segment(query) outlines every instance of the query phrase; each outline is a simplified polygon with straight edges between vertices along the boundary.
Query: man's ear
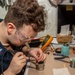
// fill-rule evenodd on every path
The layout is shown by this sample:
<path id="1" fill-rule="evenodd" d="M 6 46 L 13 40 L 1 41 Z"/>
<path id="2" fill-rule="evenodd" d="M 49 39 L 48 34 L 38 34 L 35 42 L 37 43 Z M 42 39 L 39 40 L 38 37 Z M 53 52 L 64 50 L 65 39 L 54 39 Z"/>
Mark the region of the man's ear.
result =
<path id="1" fill-rule="evenodd" d="M 7 26 L 7 30 L 8 34 L 12 34 L 16 29 L 15 25 L 12 23 L 8 23 Z"/>

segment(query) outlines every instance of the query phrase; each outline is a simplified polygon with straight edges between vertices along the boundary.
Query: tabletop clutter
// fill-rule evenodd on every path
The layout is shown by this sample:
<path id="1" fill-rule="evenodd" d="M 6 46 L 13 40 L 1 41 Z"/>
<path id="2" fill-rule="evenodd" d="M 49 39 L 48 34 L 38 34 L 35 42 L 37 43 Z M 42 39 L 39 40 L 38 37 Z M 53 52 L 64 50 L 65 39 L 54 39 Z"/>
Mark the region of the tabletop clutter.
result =
<path id="1" fill-rule="evenodd" d="M 70 35 L 66 36 L 66 40 L 68 36 L 69 38 L 66 42 L 65 40 L 62 42 L 58 42 L 58 41 L 57 39 L 58 44 L 60 43 L 63 45 L 59 48 L 58 46 L 58 48 L 54 48 L 53 44 L 52 43 L 52 42 L 54 38 L 52 36 L 48 35 L 47 35 L 45 36 L 44 37 L 32 40 L 32 42 L 28 44 L 32 47 L 40 47 L 44 53 L 49 54 L 51 53 L 49 52 L 53 52 L 54 59 L 56 60 L 60 60 L 60 62 L 62 62 L 69 63 L 69 64 L 71 68 L 75 68 L 75 58 L 74 57 L 70 58 L 69 57 L 70 53 L 70 49 L 69 42 L 73 41 L 72 40 L 72 37 Z M 36 60 L 35 63 L 36 70 L 40 71 L 44 70 L 45 66 L 45 65 L 44 61 L 38 63 Z M 70 60 L 71 61 L 67 61 L 63 59 L 65 58 L 69 58 Z M 63 37 L 61 38 L 62 37 L 58 37 L 55 39 L 59 38 L 58 39 L 63 39 Z M 74 53 L 75 49 L 73 48 L 72 52 Z M 59 36 L 59 35 L 58 34 L 58 36 Z M 64 43 L 64 41 L 65 41 L 65 42 Z"/>
<path id="2" fill-rule="evenodd" d="M 59 60 L 66 63 L 69 63 L 71 68 L 75 68 L 75 57 L 73 56 L 74 57 L 69 57 L 70 53 L 72 52 L 73 55 L 75 55 L 75 48 L 70 48 L 69 43 L 65 43 L 60 47 L 62 48 L 56 48 L 53 54 L 54 55 L 54 59 L 57 60 Z M 64 60 L 64 58 L 69 58 L 71 60 L 68 61 Z"/>

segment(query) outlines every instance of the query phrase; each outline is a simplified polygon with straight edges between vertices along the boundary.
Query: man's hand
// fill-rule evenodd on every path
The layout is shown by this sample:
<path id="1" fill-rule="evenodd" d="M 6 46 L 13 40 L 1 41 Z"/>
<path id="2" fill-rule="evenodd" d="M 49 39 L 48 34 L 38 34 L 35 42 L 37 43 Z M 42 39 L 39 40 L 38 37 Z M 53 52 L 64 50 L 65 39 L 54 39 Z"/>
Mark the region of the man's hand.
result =
<path id="1" fill-rule="evenodd" d="M 17 52 L 14 56 L 10 64 L 8 70 L 7 68 L 8 73 L 12 74 L 13 75 L 15 75 L 19 73 L 26 64 L 26 62 L 28 58 L 21 52 Z M 10 72 L 11 72 L 12 73 L 10 73 Z M 8 74 L 8 75 L 9 75 L 10 74 Z"/>
<path id="2" fill-rule="evenodd" d="M 35 48 L 29 52 L 31 56 L 32 55 L 38 62 L 43 61 L 46 59 L 46 54 L 44 54 L 40 48 Z"/>

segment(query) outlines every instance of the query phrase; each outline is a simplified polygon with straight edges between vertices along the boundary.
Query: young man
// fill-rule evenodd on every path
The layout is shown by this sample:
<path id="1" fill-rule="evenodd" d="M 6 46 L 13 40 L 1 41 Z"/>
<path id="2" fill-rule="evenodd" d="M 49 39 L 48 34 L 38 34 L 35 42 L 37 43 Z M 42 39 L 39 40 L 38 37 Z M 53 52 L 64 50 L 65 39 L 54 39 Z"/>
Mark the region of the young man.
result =
<path id="1" fill-rule="evenodd" d="M 38 2 L 35 0 L 16 0 L 16 2 L 14 2 L 14 3 L 8 11 L 4 19 L 0 24 L 0 74 L 4 73 L 4 75 L 23 75 L 23 71 L 24 73 L 23 68 L 25 67 L 27 59 L 29 58 L 23 53 L 24 49 L 24 44 L 30 41 L 36 36 L 38 32 L 43 31 L 45 27 L 44 18 L 44 10 L 42 6 L 39 6 Z M 39 61 L 43 61 L 46 57 L 46 55 L 44 54 L 40 48 L 36 48 L 32 50 L 29 50 L 30 55 L 32 55 L 39 63 Z"/>

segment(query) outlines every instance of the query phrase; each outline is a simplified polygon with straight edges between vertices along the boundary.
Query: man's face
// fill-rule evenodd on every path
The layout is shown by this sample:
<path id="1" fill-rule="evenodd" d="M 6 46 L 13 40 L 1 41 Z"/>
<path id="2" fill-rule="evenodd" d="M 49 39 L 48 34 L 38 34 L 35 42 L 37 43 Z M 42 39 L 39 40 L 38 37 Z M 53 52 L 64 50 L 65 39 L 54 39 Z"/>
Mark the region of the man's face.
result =
<path id="1" fill-rule="evenodd" d="M 13 37 L 9 37 L 12 39 L 9 39 L 11 44 L 15 45 L 16 46 L 20 46 L 26 43 L 26 42 L 30 42 L 37 34 L 38 33 L 34 31 L 32 27 L 33 26 L 26 25 L 28 26 L 24 25 L 23 26 L 23 27 L 19 29 L 16 29 L 15 33 L 11 36 Z"/>

